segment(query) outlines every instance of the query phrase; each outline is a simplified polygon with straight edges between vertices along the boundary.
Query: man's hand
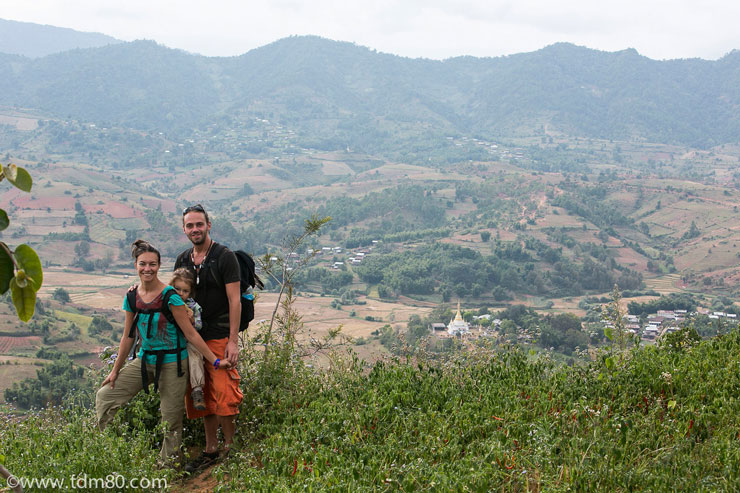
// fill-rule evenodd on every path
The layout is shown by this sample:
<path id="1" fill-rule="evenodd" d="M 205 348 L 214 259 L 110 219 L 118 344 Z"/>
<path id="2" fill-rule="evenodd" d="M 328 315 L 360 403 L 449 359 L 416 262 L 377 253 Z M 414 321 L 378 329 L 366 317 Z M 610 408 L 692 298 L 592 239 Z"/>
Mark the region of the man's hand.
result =
<path id="1" fill-rule="evenodd" d="M 230 339 L 227 344 L 224 355 L 224 359 L 228 361 L 231 367 L 236 367 L 238 362 L 239 350 L 237 340 Z"/>

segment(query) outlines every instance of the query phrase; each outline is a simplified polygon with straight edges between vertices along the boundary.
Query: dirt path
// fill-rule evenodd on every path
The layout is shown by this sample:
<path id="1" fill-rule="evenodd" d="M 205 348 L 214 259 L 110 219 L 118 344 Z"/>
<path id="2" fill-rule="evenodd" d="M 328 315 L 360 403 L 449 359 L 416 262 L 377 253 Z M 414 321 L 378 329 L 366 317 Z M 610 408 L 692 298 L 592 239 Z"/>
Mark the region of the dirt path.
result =
<path id="1" fill-rule="evenodd" d="M 216 477 L 212 475 L 212 470 L 217 466 L 214 465 L 207 468 L 200 473 L 194 476 L 186 478 L 180 483 L 173 485 L 172 491 L 175 493 L 209 493 L 213 491 L 218 484 Z"/>

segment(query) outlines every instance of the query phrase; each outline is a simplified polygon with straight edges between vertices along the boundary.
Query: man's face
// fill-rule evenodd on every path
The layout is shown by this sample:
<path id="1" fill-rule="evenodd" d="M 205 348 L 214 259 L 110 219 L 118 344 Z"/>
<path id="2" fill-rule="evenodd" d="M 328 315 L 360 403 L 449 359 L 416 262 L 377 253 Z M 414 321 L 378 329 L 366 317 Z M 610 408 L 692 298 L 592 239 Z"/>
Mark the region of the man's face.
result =
<path id="1" fill-rule="evenodd" d="M 183 218 L 183 231 L 191 242 L 195 245 L 202 245 L 209 237 L 210 223 L 206 221 L 204 212 L 192 211 L 185 214 Z"/>

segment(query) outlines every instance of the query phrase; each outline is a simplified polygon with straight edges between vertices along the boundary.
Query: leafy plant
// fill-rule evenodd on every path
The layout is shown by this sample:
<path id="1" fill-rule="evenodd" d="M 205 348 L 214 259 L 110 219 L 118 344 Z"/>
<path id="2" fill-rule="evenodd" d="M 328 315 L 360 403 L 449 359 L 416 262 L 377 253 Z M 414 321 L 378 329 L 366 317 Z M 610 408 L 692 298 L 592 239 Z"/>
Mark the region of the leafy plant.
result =
<path id="1" fill-rule="evenodd" d="M 269 323 L 261 325 L 255 340 L 264 344 L 265 348 L 266 358 L 272 349 L 275 325 L 281 329 L 281 344 L 287 344 L 292 350 L 297 343 L 295 336 L 298 331 L 303 327 L 300 315 L 293 309 L 294 293 L 294 280 L 297 274 L 306 266 L 316 253 L 314 250 L 303 258 L 291 260 L 290 254 L 298 251 L 307 238 L 318 233 L 322 227 L 330 221 L 330 217 L 321 217 L 315 214 L 305 221 L 302 233 L 289 236 L 284 242 L 282 252 L 273 254 L 269 253 L 258 259 L 259 264 L 263 272 L 279 286 L 278 295 Z M 309 338 L 311 347 L 314 352 L 325 348 L 327 343 L 339 334 L 341 329 L 331 330 L 323 340 Z"/>
<path id="2" fill-rule="evenodd" d="M 36 301 L 36 294 L 43 282 L 43 273 L 40 259 L 36 253 L 30 246 L 22 244 L 12 250 L 4 241 L 0 241 L 0 295 L 10 290 L 12 301 L 20 320 L 28 322 L 34 313 Z M 15 187 L 25 192 L 30 192 L 32 185 L 32 178 L 26 170 L 14 164 L 0 165 L 0 181 L 5 179 Z M 10 225 L 10 220 L 5 210 L 0 209 L 0 231 L 4 230 Z"/>

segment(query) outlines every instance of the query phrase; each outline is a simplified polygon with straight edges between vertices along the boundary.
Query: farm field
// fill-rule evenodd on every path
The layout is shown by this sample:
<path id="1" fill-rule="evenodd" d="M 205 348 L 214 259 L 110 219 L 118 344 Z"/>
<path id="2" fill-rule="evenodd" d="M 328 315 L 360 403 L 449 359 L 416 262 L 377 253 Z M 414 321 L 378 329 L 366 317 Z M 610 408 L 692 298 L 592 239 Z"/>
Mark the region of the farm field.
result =
<path id="1" fill-rule="evenodd" d="M 302 316 L 307 331 L 319 336 L 325 335 L 329 329 L 335 328 L 341 325 L 343 333 L 352 337 L 369 337 L 372 332 L 387 324 L 401 328 L 405 328 L 406 322 L 411 315 L 415 314 L 422 317 L 431 311 L 431 307 L 415 307 L 399 303 L 390 303 L 360 296 L 359 301 L 366 301 L 366 305 L 347 305 L 338 310 L 330 306 L 333 297 L 305 296 L 296 297 L 295 308 Z M 269 321 L 277 296 L 273 293 L 264 293 L 259 296 L 255 309 L 255 321 L 265 320 Z M 365 316 L 370 316 L 379 321 L 366 321 Z M 357 313 L 353 318 L 349 315 L 353 310 Z"/>
<path id="2" fill-rule="evenodd" d="M 29 378 L 35 377 L 37 370 L 41 367 L 36 364 L 42 361 L 35 358 L 19 357 L 3 355 L 0 350 L 0 403 L 4 403 L 4 390 L 12 386 L 14 382 Z"/>
<path id="3" fill-rule="evenodd" d="M 555 294 L 553 284 L 533 291 L 525 272 L 538 273 L 540 280 L 555 273 L 555 260 L 544 262 L 541 247 L 557 251 L 555 258 L 576 268 L 587 258 L 614 271 L 616 265 L 644 278 L 644 289 L 666 294 L 688 291 L 715 297 L 740 295 L 740 263 L 736 245 L 740 243 L 739 198 L 733 168 L 740 154 L 735 146 L 713 151 L 681 150 L 660 144 L 578 140 L 560 134 L 550 143 L 523 133 L 521 138 L 491 147 L 491 160 L 429 161 L 429 167 L 350 151 L 321 151 L 291 147 L 288 156 L 277 148 L 272 155 L 238 158 L 217 152 L 205 152 L 197 164 L 170 164 L 154 158 L 150 164 L 91 163 L 88 155 L 44 156 L 45 144 L 34 143 L 34 158 L 14 159 L 37 179 L 31 195 L 12 190 L 0 195 L 0 207 L 8 209 L 13 219 L 4 234 L 11 244 L 29 243 L 44 261 L 45 281 L 38 295 L 43 302 L 52 302 L 55 290 L 62 288 L 69 294 L 71 308 L 54 307 L 59 318 L 51 332 L 62 331 L 74 322 L 84 351 L 93 351 L 111 338 L 93 338 L 86 332 L 94 311 L 102 311 L 117 327 L 122 320 L 121 303 L 126 290 L 137 281 L 127 247 L 133 238 L 149 238 L 164 254 L 160 277 L 167 283 L 173 256 L 189 245 L 181 232 L 179 212 L 183 205 L 203 202 L 214 218 L 213 239 L 245 249 L 259 255 L 278 249 L 289 229 L 317 210 L 334 216 L 339 226 L 328 225 L 310 247 L 345 247 L 343 253 L 323 255 L 308 267 L 331 269 L 334 261 L 344 261 L 353 279 L 340 286 L 310 285 L 315 294 L 301 290 L 295 304 L 305 323 L 305 337 L 318 337 L 341 325 L 344 333 L 366 343 L 353 349 L 372 360 L 387 352 L 371 334 L 387 324 L 402 332 L 413 314 L 423 318 L 436 307 L 444 286 L 449 307 L 459 299 L 465 309 L 486 307 L 494 311 L 522 303 L 543 313 L 588 315 L 578 304 L 589 296 L 605 297 L 609 292 L 566 294 L 567 283 Z M 406 253 L 436 243 L 458 246 L 488 258 L 507 254 L 506 246 L 520 245 L 526 252 L 512 261 L 508 274 L 520 276 L 500 298 L 493 294 L 494 284 L 475 283 L 475 266 L 447 286 L 445 278 L 434 278 L 432 290 L 409 292 L 383 290 L 383 301 L 379 300 L 381 282 L 362 280 L 362 267 L 348 264 L 353 237 L 371 238 L 377 234 L 380 254 Z M 542 168 L 529 154 L 553 152 L 563 144 L 579 172 Z M 0 332 L 19 333 L 28 329 L 0 306 Z M 269 319 L 276 295 L 265 291 L 256 306 L 256 319 Z M 374 214 L 397 190 L 420 204 L 398 204 L 397 209 Z M 362 304 L 332 307 L 332 301 L 349 292 Z M 675 158 L 674 168 L 655 169 L 647 160 Z M 6 123 L 42 132 L 8 112 Z M 621 144 L 626 161 L 618 164 L 607 158 Z M 25 339 L 5 343 L 5 351 L 24 350 Z M 476 148 L 484 144 L 457 138 L 455 148 Z M 76 342 L 62 336 L 57 347 L 74 352 Z M 424 216 L 431 211 L 435 226 L 424 233 Z M 693 222 L 699 234 L 686 237 Z M 603 216 L 604 211 L 616 211 L 616 217 Z"/>
<path id="4" fill-rule="evenodd" d="M 663 295 L 680 292 L 680 291 L 684 290 L 681 279 L 679 274 L 669 274 L 663 276 L 644 280 L 648 289 L 652 289 Z"/>

